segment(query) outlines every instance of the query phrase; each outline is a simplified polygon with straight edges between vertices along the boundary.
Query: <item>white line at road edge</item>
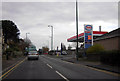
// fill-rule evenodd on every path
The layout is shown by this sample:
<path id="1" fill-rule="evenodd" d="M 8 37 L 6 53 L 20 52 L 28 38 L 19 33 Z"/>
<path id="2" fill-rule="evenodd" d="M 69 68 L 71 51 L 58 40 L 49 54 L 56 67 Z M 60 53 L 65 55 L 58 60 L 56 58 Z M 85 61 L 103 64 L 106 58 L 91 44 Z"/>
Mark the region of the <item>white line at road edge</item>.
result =
<path id="1" fill-rule="evenodd" d="M 70 81 L 60 73 L 57 71 L 55 72 L 58 74 L 67 81 Z"/>
<path id="2" fill-rule="evenodd" d="M 48 63 L 47 66 L 49 66 L 52 70 L 52 65 L 51 67 Z"/>

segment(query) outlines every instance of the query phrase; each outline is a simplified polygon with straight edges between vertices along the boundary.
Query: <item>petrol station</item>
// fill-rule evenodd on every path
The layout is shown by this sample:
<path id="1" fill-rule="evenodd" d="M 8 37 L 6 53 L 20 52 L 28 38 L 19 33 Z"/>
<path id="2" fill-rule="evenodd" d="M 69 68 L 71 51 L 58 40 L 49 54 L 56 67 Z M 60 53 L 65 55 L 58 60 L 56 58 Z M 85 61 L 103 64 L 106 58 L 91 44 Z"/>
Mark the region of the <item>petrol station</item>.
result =
<path id="1" fill-rule="evenodd" d="M 85 43 L 87 45 L 83 47 L 86 48 L 90 47 L 89 43 L 90 44 L 93 45 L 93 43 L 94 39 L 95 39 L 103 35 L 104 34 L 109 33 L 105 31 L 101 31 L 101 27 L 99 31 L 91 31 L 93 30 L 92 25 L 86 25 L 84 28 L 84 32 L 79 34 L 78 35 L 78 42 L 81 43 Z M 66 40 L 69 42 L 77 42 L 77 36 L 73 36 L 69 38 Z M 90 30 L 90 28 L 91 28 L 91 29 Z M 84 41 L 85 41 L 86 42 L 84 42 Z"/>
<path id="2" fill-rule="evenodd" d="M 93 31 L 93 39 L 95 39 L 99 37 L 104 34 L 108 33 L 109 32 L 101 31 Z M 82 43 L 84 42 L 84 33 L 81 33 L 78 35 L 79 42 Z M 74 36 L 69 38 L 66 40 L 69 42 L 76 42 L 76 38 L 77 36 Z"/>

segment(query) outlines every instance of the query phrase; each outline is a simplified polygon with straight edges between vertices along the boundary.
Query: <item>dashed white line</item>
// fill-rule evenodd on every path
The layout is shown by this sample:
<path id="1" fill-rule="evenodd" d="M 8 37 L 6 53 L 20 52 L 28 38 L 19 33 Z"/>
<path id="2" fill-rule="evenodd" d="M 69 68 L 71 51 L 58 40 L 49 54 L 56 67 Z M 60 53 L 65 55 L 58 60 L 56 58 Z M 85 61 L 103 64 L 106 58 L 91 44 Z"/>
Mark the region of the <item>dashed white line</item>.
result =
<path id="1" fill-rule="evenodd" d="M 47 58 L 55 60 L 61 62 L 60 60 L 53 58 L 47 57 Z M 70 62 L 65 61 L 62 61 L 62 62 L 71 64 L 75 64 Z"/>
<path id="2" fill-rule="evenodd" d="M 61 77 L 67 81 L 69 81 L 67 78 L 57 71 L 55 72 L 61 76 Z"/>
<path id="3" fill-rule="evenodd" d="M 46 65 L 52 69 L 52 65 L 51 67 L 49 64 Z"/>

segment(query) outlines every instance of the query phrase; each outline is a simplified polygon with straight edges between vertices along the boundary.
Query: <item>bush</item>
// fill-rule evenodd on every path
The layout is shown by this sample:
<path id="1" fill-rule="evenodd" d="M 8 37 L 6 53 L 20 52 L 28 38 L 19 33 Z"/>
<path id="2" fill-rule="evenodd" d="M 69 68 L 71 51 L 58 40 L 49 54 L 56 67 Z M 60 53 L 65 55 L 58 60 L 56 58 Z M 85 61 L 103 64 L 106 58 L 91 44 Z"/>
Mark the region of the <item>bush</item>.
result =
<path id="1" fill-rule="evenodd" d="M 7 47 L 6 52 L 13 52 L 13 49 L 12 48 L 8 48 Z"/>
<path id="2" fill-rule="evenodd" d="M 7 55 L 14 57 L 15 59 L 17 55 L 16 52 L 20 51 L 18 47 L 16 46 L 12 47 L 11 49 L 11 47 L 6 49 L 6 52 L 4 53 L 9 54 Z"/>
<path id="3" fill-rule="evenodd" d="M 83 48 L 85 49 L 79 49 L 78 53 L 78 57 L 81 58 L 81 57 L 85 57 L 85 54 L 87 49 Z"/>
<path id="4" fill-rule="evenodd" d="M 16 46 L 17 47 L 13 47 L 13 50 L 16 51 L 20 51 L 20 49 Z"/>
<path id="5" fill-rule="evenodd" d="M 102 47 L 100 44 L 96 44 L 94 45 L 89 48 L 88 48 L 86 52 L 88 53 L 86 54 L 94 53 L 98 53 L 104 51 L 103 45 Z"/>

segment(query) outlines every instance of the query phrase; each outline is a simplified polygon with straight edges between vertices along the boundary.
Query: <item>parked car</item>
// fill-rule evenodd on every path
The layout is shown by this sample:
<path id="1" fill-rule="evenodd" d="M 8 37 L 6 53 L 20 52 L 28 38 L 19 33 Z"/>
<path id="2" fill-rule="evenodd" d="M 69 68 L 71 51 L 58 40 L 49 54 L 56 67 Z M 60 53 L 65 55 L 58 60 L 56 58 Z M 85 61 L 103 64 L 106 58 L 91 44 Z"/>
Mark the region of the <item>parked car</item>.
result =
<path id="1" fill-rule="evenodd" d="M 47 53 L 50 55 L 55 55 L 55 51 L 53 50 L 52 50 Z"/>
<path id="2" fill-rule="evenodd" d="M 28 54 L 28 60 L 33 59 L 39 60 L 37 59 L 39 59 L 39 55 L 37 51 L 29 51 Z"/>
<path id="3" fill-rule="evenodd" d="M 56 54 L 61 55 L 61 53 L 60 52 L 56 52 L 55 55 L 58 55 Z"/>
<path id="4" fill-rule="evenodd" d="M 67 55 L 67 52 L 66 51 L 62 51 L 62 55 Z"/>

